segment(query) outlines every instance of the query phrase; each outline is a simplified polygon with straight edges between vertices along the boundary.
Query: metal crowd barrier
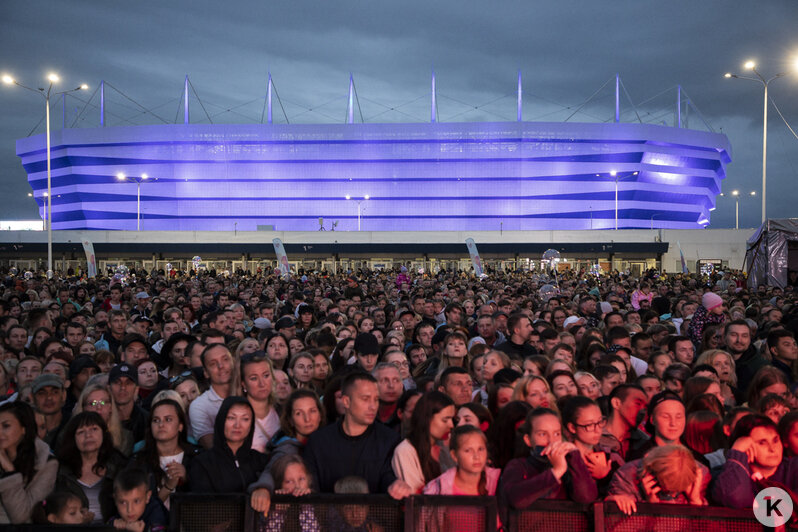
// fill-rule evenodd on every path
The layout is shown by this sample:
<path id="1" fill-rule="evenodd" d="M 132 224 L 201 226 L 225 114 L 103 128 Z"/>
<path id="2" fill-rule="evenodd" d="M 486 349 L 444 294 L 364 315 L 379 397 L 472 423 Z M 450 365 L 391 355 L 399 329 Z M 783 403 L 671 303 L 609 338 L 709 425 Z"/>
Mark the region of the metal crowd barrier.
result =
<path id="1" fill-rule="evenodd" d="M 241 494 L 201 494 L 177 493 L 171 499 L 170 529 L 179 532 L 328 532 L 360 531 L 399 532 L 496 532 L 501 525 L 495 497 L 437 496 L 413 496 L 401 502 L 384 495 L 347 495 L 315 494 L 297 498 L 275 494 L 268 517 L 251 511 L 248 496 Z M 503 531 L 510 532 L 763 532 L 768 530 L 755 519 L 751 509 L 737 510 L 712 506 L 637 503 L 637 512 L 630 516 L 623 514 L 613 502 L 599 502 L 589 505 L 557 500 L 537 501 L 528 509 L 508 512 Z"/>

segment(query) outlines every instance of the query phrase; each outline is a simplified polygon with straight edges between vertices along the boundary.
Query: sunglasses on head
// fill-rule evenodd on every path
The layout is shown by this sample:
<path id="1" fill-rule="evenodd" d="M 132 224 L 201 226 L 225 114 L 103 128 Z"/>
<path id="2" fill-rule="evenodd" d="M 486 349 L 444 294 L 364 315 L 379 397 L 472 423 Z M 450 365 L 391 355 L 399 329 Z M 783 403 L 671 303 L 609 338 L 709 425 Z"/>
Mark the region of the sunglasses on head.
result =
<path id="1" fill-rule="evenodd" d="M 186 370 L 178 375 L 174 376 L 169 379 L 169 383 L 171 387 L 175 387 L 185 381 L 189 379 L 193 379 L 194 375 L 192 371 Z"/>

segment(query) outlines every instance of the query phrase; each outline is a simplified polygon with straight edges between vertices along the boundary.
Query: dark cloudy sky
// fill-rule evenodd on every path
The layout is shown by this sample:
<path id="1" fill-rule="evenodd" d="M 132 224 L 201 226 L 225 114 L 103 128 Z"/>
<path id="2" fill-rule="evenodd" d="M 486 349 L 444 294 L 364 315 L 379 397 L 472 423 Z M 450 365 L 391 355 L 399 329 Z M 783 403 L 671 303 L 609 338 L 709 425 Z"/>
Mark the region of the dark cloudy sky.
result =
<path id="1" fill-rule="evenodd" d="M 519 68 L 524 76 L 526 120 L 563 121 L 618 71 L 644 122 L 673 123 L 676 84 L 680 84 L 713 128 L 730 136 L 734 154 L 723 189 L 761 190 L 762 87 L 757 83 L 722 78 L 725 71 L 740 71 L 744 59 L 755 58 L 763 75 L 791 72 L 771 85 L 771 96 L 794 129 L 798 126 L 798 31 L 798 0 L 635 0 L 480 1 L 464 0 L 389 1 L 315 0 L 271 1 L 147 0 L 0 0 L 0 70 L 37 87 L 51 68 L 61 74 L 64 88 L 86 82 L 92 89 L 78 96 L 86 101 L 102 79 L 170 123 L 176 119 L 184 75 L 188 74 L 213 123 L 256 123 L 261 120 L 266 74 L 270 70 L 290 123 L 327 123 L 344 121 L 349 71 L 354 75 L 363 118 L 368 122 L 429 121 L 429 77 L 433 66 L 437 74 L 439 119 L 443 121 L 515 120 L 515 74 Z M 0 92 L 0 219 L 32 219 L 38 215 L 13 142 L 37 127 L 43 115 L 42 99 L 28 92 L 3 86 Z M 768 217 L 797 216 L 798 143 L 771 106 L 768 160 Z M 141 113 L 133 103 L 109 88 L 107 94 L 108 125 L 159 123 L 159 118 Z M 570 121 L 602 122 L 613 118 L 612 83 Z M 86 106 L 76 98 L 67 99 L 67 123 L 90 128 L 98 123 L 97 96 Z M 734 201 L 720 197 L 711 227 L 729 227 L 734 225 Z M 741 226 L 757 226 L 761 215 L 759 199 L 741 199 Z M 192 121 L 208 121 L 192 93 Z M 53 126 L 60 129 L 63 118 L 61 103 L 53 108 Z M 631 106 L 624 100 L 622 120 L 637 120 Z M 704 129 L 699 117 L 690 110 L 689 126 Z M 275 107 L 275 122 L 286 120 Z"/>

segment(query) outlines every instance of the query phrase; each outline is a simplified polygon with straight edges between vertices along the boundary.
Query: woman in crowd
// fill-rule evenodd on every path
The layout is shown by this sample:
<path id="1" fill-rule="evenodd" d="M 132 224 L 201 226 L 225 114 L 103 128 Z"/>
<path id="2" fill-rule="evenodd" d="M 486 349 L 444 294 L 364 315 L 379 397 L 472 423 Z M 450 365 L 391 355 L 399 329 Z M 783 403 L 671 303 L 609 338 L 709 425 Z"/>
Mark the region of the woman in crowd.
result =
<path id="1" fill-rule="evenodd" d="M 112 438 L 114 448 L 118 450 L 123 456 L 130 456 L 133 450 L 134 442 L 133 433 L 123 427 L 119 418 L 119 413 L 112 395 L 107 385 L 99 383 L 90 383 L 85 386 L 75 406 L 74 414 L 85 411 L 98 413 L 102 418 Z"/>
<path id="2" fill-rule="evenodd" d="M 575 445 L 563 440 L 561 420 L 555 411 L 545 408 L 538 408 L 529 412 L 522 428 L 524 442 L 532 450 L 528 456 L 517 458 L 509 462 L 503 470 L 498 490 L 499 508 L 506 518 L 506 509 L 524 509 L 536 501 L 542 499 L 565 499 L 581 503 L 592 503 L 598 496 L 597 486 Z M 562 480 L 566 473 L 569 475 L 567 483 Z M 503 516 L 502 522 L 508 522 Z"/>
<path id="3" fill-rule="evenodd" d="M 795 492 L 798 488 L 798 458 L 785 458 L 783 444 L 776 425 L 766 416 L 753 414 L 744 417 L 738 421 L 730 438 L 731 445 L 724 466 L 713 482 L 712 497 L 717 504 L 733 508 L 749 508 L 753 505 L 755 495 L 767 486 L 784 486 Z"/>
<path id="4" fill-rule="evenodd" d="M 267 449 L 270 467 L 281 456 L 289 454 L 301 454 L 308 437 L 322 425 L 324 420 L 324 409 L 317 395 L 312 391 L 303 389 L 292 392 L 287 401 L 280 419 L 280 427 L 268 444 Z"/>
<path id="5" fill-rule="evenodd" d="M 579 390 L 578 385 L 572 373 L 567 370 L 558 370 L 551 373 L 547 378 L 554 396 L 558 400 L 567 396 L 575 396 L 579 394 Z"/>
<path id="6" fill-rule="evenodd" d="M 288 366 L 288 373 L 293 381 L 295 389 L 311 389 L 315 362 L 313 357 L 308 351 L 303 351 L 292 356 Z"/>
<path id="7" fill-rule="evenodd" d="M 247 492 L 249 487 L 254 483 L 267 464 L 267 459 L 264 454 L 251 448 L 254 430 L 254 410 L 244 397 L 230 396 L 223 401 L 215 421 L 213 445 L 211 449 L 198 455 L 192 462 L 189 471 L 191 491 L 209 493 Z"/>
<path id="8" fill-rule="evenodd" d="M 514 389 L 512 399 L 514 401 L 523 401 L 529 404 L 533 408 L 543 407 L 550 408 L 554 406 L 556 401 L 552 393 L 547 380 L 541 376 L 533 375 L 527 375 L 518 380 Z"/>
<path id="9" fill-rule="evenodd" d="M 673 358 L 668 352 L 658 352 L 651 355 L 648 361 L 648 373 L 655 375 L 662 380 L 666 369 L 673 363 Z"/>
<path id="10" fill-rule="evenodd" d="M 94 516 L 94 523 L 107 522 L 116 512 L 113 500 L 113 478 L 125 467 L 126 458 L 114 448 L 112 438 L 102 417 L 94 412 L 82 412 L 73 416 L 64 430 L 63 439 L 58 449 L 58 459 L 60 464 L 56 489 L 69 491 L 80 497 L 83 504 Z"/>
<path id="11" fill-rule="evenodd" d="M 696 366 L 707 364 L 715 368 L 721 385 L 721 393 L 727 406 L 734 406 L 737 392 L 737 384 L 736 365 L 733 357 L 726 351 L 719 349 L 713 349 L 702 352 L 696 361 Z"/>
<path id="12" fill-rule="evenodd" d="M 488 409 L 481 404 L 472 402 L 461 405 L 457 411 L 456 422 L 456 426 L 469 425 L 479 428 L 482 432 L 487 433 L 493 421 L 493 417 Z"/>
<path id="13" fill-rule="evenodd" d="M 242 391 L 253 409 L 255 415 L 252 448 L 264 453 L 269 441 L 279 429 L 280 424 L 279 415 L 275 407 L 273 371 L 271 361 L 261 350 L 242 355 L 240 366 Z"/>
<path id="14" fill-rule="evenodd" d="M 609 449 L 598 444 L 607 421 L 596 402 L 588 397 L 575 396 L 566 398 L 561 404 L 562 423 L 569 436 L 568 441 L 572 441 L 579 452 L 592 478 L 596 480 L 599 492 L 602 496 L 606 494 L 613 473 L 624 463 L 622 458 L 616 453 L 611 453 Z"/>
<path id="15" fill-rule="evenodd" d="M 12 524 L 29 522 L 35 505 L 44 499 L 51 491 L 56 479 L 58 468 L 58 462 L 52 459 L 49 447 L 37 435 L 36 423 L 33 408 L 20 401 L 0 404 L 0 468 L 2 472 L 0 479 L 0 524 Z"/>
<path id="16" fill-rule="evenodd" d="M 280 333 L 276 333 L 267 339 L 264 346 L 264 350 L 272 362 L 273 368 L 286 371 L 288 362 L 291 356 L 291 352 L 289 344 L 285 336 Z"/>
<path id="17" fill-rule="evenodd" d="M 187 439 L 187 420 L 182 406 L 174 400 L 164 399 L 153 404 L 143 449 L 132 458 L 131 465 L 142 468 L 151 476 L 151 492 L 160 499 L 169 510 L 169 496 L 177 490 L 183 491 L 188 488 L 188 471 L 191 462 L 200 451 L 199 447 L 189 443 Z"/>
<path id="18" fill-rule="evenodd" d="M 408 484 L 414 493 L 420 493 L 427 483 L 454 465 L 445 443 L 454 425 L 455 408 L 454 403 L 448 395 L 438 391 L 433 391 L 422 396 L 416 404 L 412 414 L 409 434 L 395 449 L 391 463 L 396 476 Z"/>

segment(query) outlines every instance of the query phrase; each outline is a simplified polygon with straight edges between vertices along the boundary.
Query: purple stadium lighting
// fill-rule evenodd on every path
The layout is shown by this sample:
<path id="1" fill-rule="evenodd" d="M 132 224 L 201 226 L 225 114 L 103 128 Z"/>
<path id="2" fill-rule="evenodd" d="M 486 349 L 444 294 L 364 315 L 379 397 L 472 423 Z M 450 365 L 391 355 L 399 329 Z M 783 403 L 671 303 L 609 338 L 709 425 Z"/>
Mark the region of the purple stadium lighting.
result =
<path id="1" fill-rule="evenodd" d="M 53 193 L 61 197 L 52 218 L 53 229 L 125 230 L 135 216 L 140 229 L 140 193 L 135 213 L 123 187 L 109 187 L 120 168 L 127 176 L 158 175 L 158 179 L 148 179 L 148 231 L 226 231 L 235 223 L 243 231 L 255 231 L 260 226 L 273 226 L 276 231 L 316 231 L 319 217 L 341 221 L 341 230 L 362 230 L 363 202 L 375 197 L 368 205 L 368 231 L 414 231 L 571 230 L 651 227 L 654 214 L 659 227 L 669 229 L 700 228 L 714 206 L 731 159 L 728 137 L 718 133 L 640 123 L 506 122 L 450 123 L 439 121 L 433 87 L 430 123 L 349 123 L 349 111 L 340 124 L 274 124 L 268 116 L 266 124 L 170 124 L 53 131 Z M 40 135 L 17 140 L 17 150 L 35 197 L 41 197 L 46 186 L 45 137 Z M 358 205 L 357 214 L 342 200 L 347 193 Z M 608 178 L 616 182 L 614 191 L 607 190 Z"/>

